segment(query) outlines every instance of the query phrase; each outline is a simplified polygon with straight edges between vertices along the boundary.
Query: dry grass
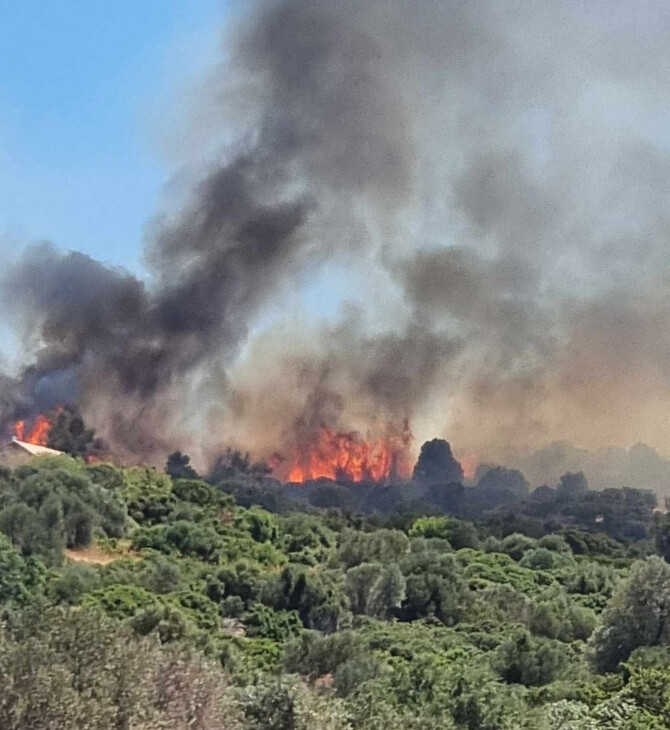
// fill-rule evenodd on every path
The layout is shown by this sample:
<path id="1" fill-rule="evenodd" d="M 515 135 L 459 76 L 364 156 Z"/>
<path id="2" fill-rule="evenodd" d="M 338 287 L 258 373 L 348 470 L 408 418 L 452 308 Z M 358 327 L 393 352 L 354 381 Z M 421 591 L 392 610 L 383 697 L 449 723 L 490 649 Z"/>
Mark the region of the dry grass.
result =
<path id="1" fill-rule="evenodd" d="M 96 565 L 107 565 L 115 561 L 122 559 L 139 559 L 138 555 L 134 553 L 126 546 L 114 551 L 106 550 L 94 544 L 88 547 L 73 549 L 66 548 L 64 552 L 66 558 L 75 562 L 79 562 Z"/>

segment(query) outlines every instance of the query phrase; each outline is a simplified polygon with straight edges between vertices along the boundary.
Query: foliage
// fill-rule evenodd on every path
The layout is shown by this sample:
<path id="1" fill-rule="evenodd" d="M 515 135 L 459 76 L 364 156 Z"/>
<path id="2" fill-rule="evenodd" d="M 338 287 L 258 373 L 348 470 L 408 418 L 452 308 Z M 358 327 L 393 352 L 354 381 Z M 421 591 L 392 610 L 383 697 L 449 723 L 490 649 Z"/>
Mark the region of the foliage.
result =
<path id="1" fill-rule="evenodd" d="M 204 660 L 179 650 L 163 650 L 152 640 L 137 638 L 130 629 L 123 629 L 110 620 L 85 611 L 51 609 L 46 612 L 30 611 L 4 627 L 0 641 L 0 727 L 7 730 L 46 730 L 57 727 L 66 730 L 94 730 L 98 728 L 136 728 L 146 730 L 163 727 L 199 730 L 231 730 L 240 727 L 236 719 L 237 709 L 225 678 Z"/>
<path id="2" fill-rule="evenodd" d="M 526 631 L 520 631 L 506 641 L 499 647 L 493 660 L 493 665 L 504 681 L 529 686 L 537 686 L 546 684 L 556 679 L 565 668 L 567 663 L 567 656 L 561 645 L 546 639 L 535 639 Z"/>
<path id="3" fill-rule="evenodd" d="M 345 589 L 353 612 L 383 619 L 393 615 L 394 609 L 398 608 L 405 596 L 406 581 L 397 565 L 384 565 L 380 563 L 364 563 L 348 570 L 345 576 Z"/>
<path id="4" fill-rule="evenodd" d="M 447 517 L 425 517 L 416 519 L 409 532 L 410 537 L 437 538 L 446 539 L 455 550 L 467 547 L 477 549 L 480 544 L 476 529 L 472 524 L 458 519 Z"/>
<path id="5" fill-rule="evenodd" d="M 348 568 L 365 563 L 377 562 L 382 563 L 398 562 L 410 551 L 410 543 L 406 534 L 398 530 L 380 528 L 368 533 L 351 529 L 344 530 L 340 536 L 337 554 L 337 562 Z"/>
<path id="6" fill-rule="evenodd" d="M 127 508 L 117 493 L 96 484 L 83 465 L 62 456 L 55 460 L 45 460 L 40 468 L 31 465 L 15 469 L 11 477 L 0 481 L 0 531 L 7 535 L 24 555 L 38 555 L 52 563 L 60 562 L 62 550 L 65 546 L 75 548 L 89 545 L 96 533 L 112 538 L 123 537 L 127 523 Z"/>
<path id="7" fill-rule="evenodd" d="M 603 624 L 594 635 L 593 648 L 593 661 L 598 671 L 610 671 L 616 668 L 619 663 L 626 660 L 634 649 L 645 646 L 667 645 L 670 639 L 670 566 L 658 557 L 652 557 L 633 565 L 629 578 L 620 584 L 603 615 Z"/>
<path id="8" fill-rule="evenodd" d="M 434 439 L 423 444 L 414 472 L 414 477 L 426 483 L 433 484 L 447 484 L 462 481 L 463 473 L 460 463 L 453 457 L 450 446 L 444 439 Z"/>
<path id="9" fill-rule="evenodd" d="M 343 704 L 328 699 L 298 682 L 271 680 L 248 688 L 241 695 L 241 706 L 245 721 L 245 727 L 249 730 L 351 730 Z"/>
<path id="10" fill-rule="evenodd" d="M 87 465 L 70 458 L 36 460 L 25 467 L 0 471 L 0 616 L 5 621 L 0 646 L 0 727 L 121 727 L 156 730 L 161 727 L 333 730 L 517 730 L 628 730 L 670 727 L 670 648 L 667 615 L 670 605 L 670 567 L 661 558 L 649 558 L 650 501 L 642 490 L 612 490 L 594 495 L 575 475 L 566 475 L 559 488 L 525 496 L 517 474 L 489 468 L 477 487 L 428 483 L 420 478 L 409 485 L 291 486 L 290 497 L 240 453 L 218 465 L 228 470 L 225 485 L 213 486 L 184 469 L 170 474 L 143 467 L 119 468 L 101 463 Z M 657 516 L 654 525 L 657 549 L 665 555 L 665 517 Z M 355 504 L 384 507 L 370 516 L 349 510 Z M 304 493 L 317 502 L 341 507 L 317 509 L 306 503 Z M 448 495 L 455 513 L 443 515 Z M 189 467 L 183 456 L 171 464 Z M 67 546 L 91 550 L 65 553 Z M 394 514 L 398 504 L 412 507 Z M 72 562 L 65 554 L 91 562 Z"/>
<path id="11" fill-rule="evenodd" d="M 290 638 L 300 633 L 302 626 L 300 619 L 296 611 L 279 611 L 273 610 L 257 602 L 249 611 L 244 614 L 244 620 L 247 636 L 265 638 L 280 643 L 284 643 Z"/>
<path id="12" fill-rule="evenodd" d="M 168 456 L 165 471 L 168 475 L 175 479 L 189 479 L 193 480 L 198 478 L 198 474 L 190 465 L 190 457 L 184 454 L 179 451 L 175 451 Z"/>
<path id="13" fill-rule="evenodd" d="M 94 430 L 86 428 L 81 414 L 70 408 L 61 407 L 50 419 L 51 427 L 48 440 L 48 447 L 68 453 L 74 456 L 83 456 L 99 452 L 103 445 L 101 439 L 96 439 Z"/>

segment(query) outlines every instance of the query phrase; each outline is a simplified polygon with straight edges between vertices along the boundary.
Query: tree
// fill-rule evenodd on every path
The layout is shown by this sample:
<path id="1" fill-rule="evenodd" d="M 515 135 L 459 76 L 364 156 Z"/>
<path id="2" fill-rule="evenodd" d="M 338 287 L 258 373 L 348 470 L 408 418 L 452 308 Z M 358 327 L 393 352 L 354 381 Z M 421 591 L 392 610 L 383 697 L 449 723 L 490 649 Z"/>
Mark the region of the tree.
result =
<path id="1" fill-rule="evenodd" d="M 434 616 L 447 625 L 453 625 L 461 619 L 468 601 L 467 590 L 460 567 L 454 554 L 427 552 L 411 555 L 403 561 L 402 567 L 406 580 L 406 596 L 398 613 L 403 620 L 413 620 L 430 616 Z"/>
<path id="2" fill-rule="evenodd" d="M 463 548 L 479 549 L 480 543 L 476 528 L 469 522 L 450 517 L 434 516 L 419 518 L 414 522 L 409 532 L 410 537 L 437 538 L 448 540 L 449 544 L 456 550 Z"/>
<path id="3" fill-rule="evenodd" d="M 352 669 L 354 665 L 359 665 L 359 669 L 367 670 L 368 675 L 376 673 L 378 661 L 369 662 L 369 649 L 359 634 L 352 631 L 342 631 L 328 636 L 320 636 L 312 632 L 305 632 L 286 646 L 283 660 L 284 668 L 289 671 L 309 676 L 313 679 L 327 675 L 336 675 L 345 667 Z M 350 681 L 345 681 L 346 691 L 354 688 Z M 360 665 L 361 659 L 365 662 Z"/>
<path id="4" fill-rule="evenodd" d="M 20 606 L 28 603 L 43 587 L 46 575 L 46 570 L 40 562 L 31 558 L 23 558 L 11 545 L 8 539 L 0 534 L 0 604 L 11 603 Z"/>
<path id="5" fill-rule="evenodd" d="M 276 642 L 284 643 L 289 639 L 299 634 L 303 628 L 299 617 L 295 611 L 276 611 L 257 602 L 249 611 L 244 614 L 244 624 L 246 628 L 246 635 L 252 637 L 258 637 L 270 639 Z"/>
<path id="6" fill-rule="evenodd" d="M 579 497 L 585 494 L 589 491 L 589 485 L 584 473 L 580 471 L 575 473 L 567 472 L 560 477 L 560 482 L 557 486 L 557 494 L 562 499 Z"/>
<path id="7" fill-rule="evenodd" d="M 666 497 L 666 512 L 661 515 L 656 513 L 653 529 L 653 534 L 657 550 L 666 561 L 670 563 L 670 513 L 667 508 L 670 508 L 670 500 Z"/>
<path id="8" fill-rule="evenodd" d="M 334 700 L 300 683 L 284 679 L 269 678 L 245 689 L 240 698 L 240 703 L 244 716 L 244 730 L 318 730 L 352 730 L 345 709 L 339 700 Z"/>
<path id="9" fill-rule="evenodd" d="M 335 534 L 319 519 L 310 515 L 300 514 L 294 514 L 283 521 L 284 548 L 292 561 L 304 563 L 310 565 L 314 565 L 324 562 L 330 555 L 334 548 L 335 542 Z"/>
<path id="10" fill-rule="evenodd" d="M 341 534 L 337 557 L 339 562 L 348 568 L 363 563 L 373 563 L 377 562 L 384 563 L 397 562 L 409 552 L 409 538 L 401 531 L 381 528 L 370 532 L 362 532 L 358 530 L 346 530 Z"/>
<path id="11" fill-rule="evenodd" d="M 521 471 L 500 466 L 496 466 L 487 470 L 479 479 L 476 488 L 493 496 L 498 495 L 502 496 L 507 495 L 517 498 L 523 498 L 527 496 L 529 492 L 529 483 Z"/>
<path id="12" fill-rule="evenodd" d="M 317 572 L 308 570 L 303 566 L 287 566 L 279 574 L 266 582 L 259 597 L 264 604 L 276 610 L 296 611 L 305 627 L 328 633 L 342 628 L 343 621 L 348 615 L 348 601 L 341 579 L 341 573 L 327 570 Z"/>
<path id="13" fill-rule="evenodd" d="M 252 507 L 248 509 L 241 511 L 235 522 L 236 526 L 249 532 L 253 540 L 260 542 L 277 542 L 279 535 L 279 525 L 276 517 L 267 511 L 257 507 Z"/>
<path id="14" fill-rule="evenodd" d="M 48 440 L 48 447 L 77 456 L 85 456 L 103 450 L 103 444 L 101 439 L 95 437 L 95 430 L 86 428 L 82 417 L 75 409 L 60 407 L 51 421 L 51 427 Z"/>
<path id="15" fill-rule="evenodd" d="M 4 507 L 0 512 L 0 528 L 21 550 L 24 555 L 38 554 L 53 564 L 61 562 L 63 547 L 80 547 L 88 545 L 97 530 L 107 537 L 118 538 L 125 534 L 127 513 L 119 491 L 106 489 L 94 483 L 85 465 L 62 456 L 50 461 L 45 459 L 36 464 L 15 471 L 14 478 L 4 489 Z"/>
<path id="16" fill-rule="evenodd" d="M 388 617 L 393 609 L 399 606 L 405 594 L 405 580 L 398 566 L 393 564 L 386 566 L 379 563 L 364 563 L 348 570 L 345 576 L 345 589 L 349 598 L 352 611 L 359 614 L 365 614 L 383 619 Z"/>
<path id="17" fill-rule="evenodd" d="M 146 548 L 150 548 L 166 553 L 177 552 L 185 556 L 192 556 L 207 562 L 217 563 L 224 545 L 222 538 L 212 527 L 187 520 L 179 520 L 167 525 L 158 525 L 142 528 L 135 532 L 133 539 L 133 548 L 139 550 Z"/>
<path id="18" fill-rule="evenodd" d="M 559 561 L 554 552 L 547 549 L 538 547 L 530 550 L 525 553 L 519 563 L 521 567 L 528 568 L 532 570 L 550 570 L 554 568 Z"/>
<path id="19" fill-rule="evenodd" d="M 0 640 L 0 726 L 5 730 L 51 730 L 96 730 L 100 728 L 135 728 L 142 730 L 163 727 L 178 730 L 232 730 L 239 727 L 236 720 L 237 713 L 225 676 L 209 663 L 182 650 L 161 648 L 156 640 L 137 638 L 131 630 L 96 613 L 84 610 L 38 609 L 26 613 L 3 627 Z"/>
<path id="20" fill-rule="evenodd" d="M 620 584 L 603 614 L 603 625 L 593 635 L 593 661 L 597 670 L 603 672 L 614 670 L 620 662 L 625 661 L 634 649 L 644 646 L 667 645 L 670 641 L 670 566 L 658 557 L 651 557 L 644 561 L 638 561 L 632 566 L 629 578 Z"/>
<path id="21" fill-rule="evenodd" d="M 513 533 L 504 538 L 501 544 L 502 551 L 517 561 L 521 560 L 526 552 L 535 548 L 537 544 L 535 540 L 522 534 L 517 533 Z"/>
<path id="22" fill-rule="evenodd" d="M 177 479 L 198 479 L 199 475 L 190 465 L 190 457 L 184 454 L 179 451 L 175 451 L 168 456 L 165 471 L 170 477 Z"/>
<path id="23" fill-rule="evenodd" d="M 443 439 L 435 439 L 423 443 L 421 451 L 413 472 L 413 478 L 425 484 L 446 484 L 460 482 L 463 478 L 463 471 L 461 465 L 453 456 L 449 443 Z"/>
<path id="24" fill-rule="evenodd" d="M 534 638 L 526 631 L 522 630 L 506 641 L 498 648 L 493 662 L 502 679 L 509 683 L 523 684 L 527 686 L 539 686 L 547 684 L 557 678 L 567 665 L 567 657 L 565 651 L 561 645 L 550 640 Z"/>

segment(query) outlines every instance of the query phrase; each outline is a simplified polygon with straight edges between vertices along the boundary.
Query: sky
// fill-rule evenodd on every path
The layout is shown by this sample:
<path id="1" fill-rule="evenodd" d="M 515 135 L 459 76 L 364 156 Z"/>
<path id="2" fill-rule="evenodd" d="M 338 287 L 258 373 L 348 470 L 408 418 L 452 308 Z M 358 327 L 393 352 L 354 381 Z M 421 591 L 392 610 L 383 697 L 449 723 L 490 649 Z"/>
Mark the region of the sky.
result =
<path id="1" fill-rule="evenodd" d="M 28 243 L 48 239 L 62 249 L 82 251 L 96 259 L 144 275 L 143 250 L 146 224 L 161 208 L 161 195 L 182 163 L 178 151 L 194 91 L 221 58 L 226 24 L 235 0 L 117 0 L 113 2 L 21 0 L 0 0 L 0 253 L 0 257 L 10 257 Z M 330 277 L 326 288 L 323 274 L 307 280 L 298 295 L 304 306 L 324 314 L 333 314 L 352 293 L 343 277 Z M 0 319 L 0 361 L 11 362 L 22 350 L 15 333 Z M 261 327 L 275 316 L 270 312 Z"/>
<path id="2" fill-rule="evenodd" d="M 112 2 L 21 0 L 0 0 L 0 235 L 5 254 L 28 242 L 47 238 L 62 248 L 81 250 L 98 259 L 141 271 L 143 227 L 160 202 L 161 190 L 173 171 L 161 139 L 171 131 L 171 112 L 183 86 L 214 61 L 226 12 L 225 0 L 116 0 Z"/>

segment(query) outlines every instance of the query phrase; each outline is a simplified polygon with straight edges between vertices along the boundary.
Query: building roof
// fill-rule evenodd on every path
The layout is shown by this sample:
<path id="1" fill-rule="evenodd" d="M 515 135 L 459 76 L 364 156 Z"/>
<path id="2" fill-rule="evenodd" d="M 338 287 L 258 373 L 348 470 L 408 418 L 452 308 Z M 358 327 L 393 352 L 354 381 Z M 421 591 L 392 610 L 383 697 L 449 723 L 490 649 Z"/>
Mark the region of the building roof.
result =
<path id="1" fill-rule="evenodd" d="M 62 455 L 63 452 L 54 449 L 39 445 L 29 443 L 18 440 L 16 437 L 12 437 L 12 444 L 13 444 L 23 449 L 32 455 Z"/>

